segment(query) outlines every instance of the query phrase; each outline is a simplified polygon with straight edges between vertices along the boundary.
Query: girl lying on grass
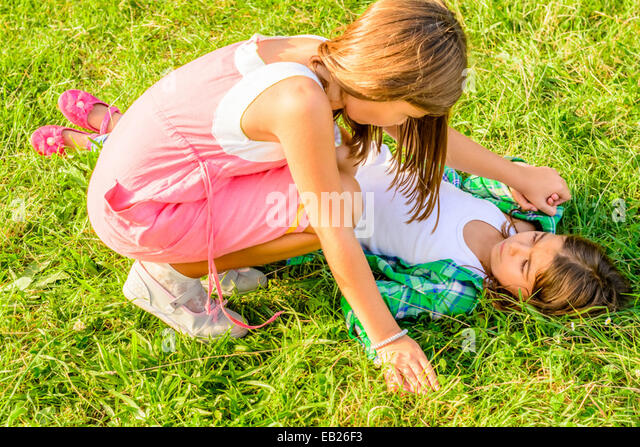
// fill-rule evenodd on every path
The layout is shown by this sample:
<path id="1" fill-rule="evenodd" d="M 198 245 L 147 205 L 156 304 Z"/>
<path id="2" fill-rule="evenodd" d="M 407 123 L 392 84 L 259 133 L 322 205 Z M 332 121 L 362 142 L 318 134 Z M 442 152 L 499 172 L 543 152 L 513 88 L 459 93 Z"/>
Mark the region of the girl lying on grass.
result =
<path id="1" fill-rule="evenodd" d="M 447 168 L 440 186 L 439 213 L 432 213 L 426 220 L 408 222 L 414 203 L 406 200 L 391 188 L 394 159 L 388 148 L 383 144 L 378 155 L 373 151 L 356 173 L 365 204 L 364 213 L 355 233 L 368 233 L 357 238 L 365 250 L 372 270 L 383 277 L 377 284 L 383 298 L 396 318 L 414 317 L 428 311 L 433 318 L 469 313 L 474 309 L 484 290 L 498 310 L 519 308 L 521 299 L 546 315 L 587 314 L 618 310 L 627 303 L 630 286 L 611 261 L 596 244 L 579 236 L 553 234 L 564 210 L 559 206 L 554 216 L 521 210 L 504 184 L 472 175 L 463 182 L 454 170 Z M 351 336 L 363 342 L 370 357 L 376 356 L 366 333 L 344 298 L 342 304 Z M 365 231 L 363 223 L 374 227 Z"/>

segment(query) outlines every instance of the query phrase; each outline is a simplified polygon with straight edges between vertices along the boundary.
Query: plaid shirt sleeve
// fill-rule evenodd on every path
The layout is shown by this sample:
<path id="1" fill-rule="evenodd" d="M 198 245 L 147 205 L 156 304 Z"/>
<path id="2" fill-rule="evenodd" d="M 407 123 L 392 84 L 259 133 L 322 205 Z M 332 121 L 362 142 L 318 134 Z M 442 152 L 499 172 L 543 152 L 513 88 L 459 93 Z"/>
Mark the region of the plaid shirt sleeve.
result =
<path id="1" fill-rule="evenodd" d="M 379 273 L 384 279 L 376 281 L 380 293 L 394 318 L 398 320 L 419 315 L 426 312 L 435 320 L 445 315 L 469 314 L 475 307 L 482 288 L 482 277 L 448 259 L 417 265 L 408 265 L 402 259 L 375 255 L 365 251 L 365 255 L 374 273 Z M 375 358 L 376 354 L 364 329 L 343 295 L 341 305 L 346 321 L 349 335 L 362 343 L 369 358 Z"/>

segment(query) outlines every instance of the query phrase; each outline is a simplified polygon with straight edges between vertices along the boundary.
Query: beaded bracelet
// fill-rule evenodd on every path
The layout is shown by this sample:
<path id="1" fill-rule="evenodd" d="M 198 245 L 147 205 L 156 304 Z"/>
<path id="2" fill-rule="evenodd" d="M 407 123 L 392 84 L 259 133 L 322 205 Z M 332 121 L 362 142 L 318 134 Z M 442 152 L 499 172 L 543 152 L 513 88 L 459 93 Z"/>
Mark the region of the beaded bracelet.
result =
<path id="1" fill-rule="evenodd" d="M 405 329 L 400 332 L 380 342 L 375 345 L 372 346 L 372 349 L 376 350 L 400 338 L 408 333 L 408 329 Z"/>

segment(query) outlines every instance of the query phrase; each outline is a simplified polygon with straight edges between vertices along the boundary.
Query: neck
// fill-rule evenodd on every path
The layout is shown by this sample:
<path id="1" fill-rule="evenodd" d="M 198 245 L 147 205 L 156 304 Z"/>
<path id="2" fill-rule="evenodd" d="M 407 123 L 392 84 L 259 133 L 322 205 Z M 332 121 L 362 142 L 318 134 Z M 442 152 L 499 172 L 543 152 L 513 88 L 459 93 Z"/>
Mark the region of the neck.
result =
<path id="1" fill-rule="evenodd" d="M 504 240 L 502 234 L 489 224 L 482 221 L 472 221 L 466 225 L 463 231 L 465 242 L 469 248 L 478 259 L 487 275 L 491 275 L 491 257 L 492 249 L 498 244 Z"/>
<path id="2" fill-rule="evenodd" d="M 314 66 L 310 67 L 318 76 L 325 80 L 327 84 L 326 93 L 331 105 L 332 110 L 338 110 L 344 108 L 344 104 L 341 93 L 341 90 L 339 86 L 335 81 L 328 70 L 321 64 L 317 64 L 314 71 Z"/>
<path id="3" fill-rule="evenodd" d="M 480 262 L 484 270 L 487 275 L 491 275 L 491 254 L 493 247 L 505 239 L 502 237 L 494 241 L 493 239 L 480 247 L 478 247 L 474 253 Z"/>

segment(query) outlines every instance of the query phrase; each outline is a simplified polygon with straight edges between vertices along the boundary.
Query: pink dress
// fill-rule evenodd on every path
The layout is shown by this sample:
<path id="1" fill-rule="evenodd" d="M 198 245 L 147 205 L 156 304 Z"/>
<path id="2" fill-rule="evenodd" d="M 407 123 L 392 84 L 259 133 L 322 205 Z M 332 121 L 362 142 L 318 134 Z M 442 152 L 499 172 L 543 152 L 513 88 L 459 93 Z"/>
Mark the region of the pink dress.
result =
<path id="1" fill-rule="evenodd" d="M 257 40 L 263 36 L 256 34 L 249 40 L 224 47 L 203 56 L 170 73 L 146 91 L 124 114 L 104 145 L 93 172 L 87 191 L 88 216 L 97 235 L 106 245 L 123 256 L 154 262 L 181 263 L 208 260 L 209 297 L 212 291 L 211 278 L 215 280 L 218 296 L 222 300 L 214 258 L 275 239 L 289 232 L 302 232 L 308 223 L 305 215 L 298 225 L 300 201 L 280 143 L 248 140 L 239 125 L 245 108 L 265 89 L 283 79 L 294 76 L 308 76 L 321 85 L 315 74 L 303 64 L 284 62 L 265 64 L 257 53 Z M 287 202 L 270 200 L 273 191 L 290 198 Z M 284 218 L 274 219 L 274 212 Z"/>

